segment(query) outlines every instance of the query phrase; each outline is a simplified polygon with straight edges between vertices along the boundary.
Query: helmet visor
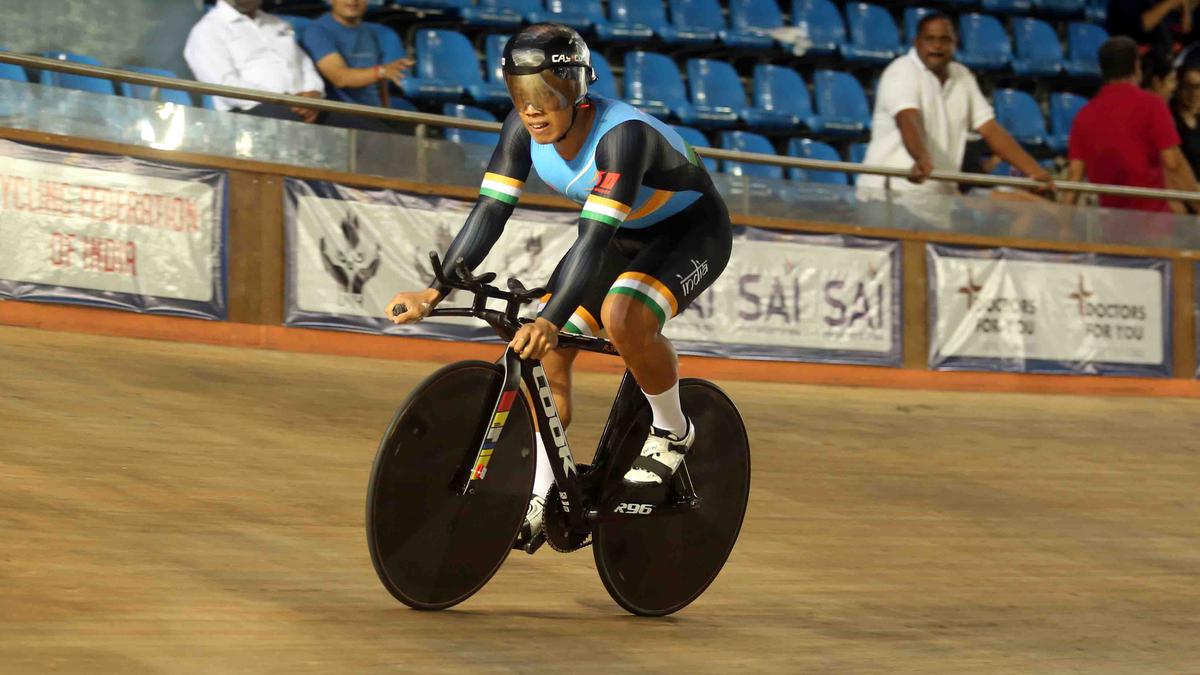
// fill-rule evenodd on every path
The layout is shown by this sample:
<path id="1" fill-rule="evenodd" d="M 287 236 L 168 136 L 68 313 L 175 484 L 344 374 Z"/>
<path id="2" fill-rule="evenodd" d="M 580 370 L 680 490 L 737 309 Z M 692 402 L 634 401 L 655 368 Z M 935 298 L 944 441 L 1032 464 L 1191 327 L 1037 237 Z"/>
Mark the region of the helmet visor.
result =
<path id="1" fill-rule="evenodd" d="M 570 109 L 578 95 L 575 91 L 576 87 L 571 81 L 558 78 L 549 69 L 541 72 L 527 75 L 505 75 L 505 81 L 508 91 L 517 110 L 522 112 L 528 105 L 542 112 L 553 112 Z"/>

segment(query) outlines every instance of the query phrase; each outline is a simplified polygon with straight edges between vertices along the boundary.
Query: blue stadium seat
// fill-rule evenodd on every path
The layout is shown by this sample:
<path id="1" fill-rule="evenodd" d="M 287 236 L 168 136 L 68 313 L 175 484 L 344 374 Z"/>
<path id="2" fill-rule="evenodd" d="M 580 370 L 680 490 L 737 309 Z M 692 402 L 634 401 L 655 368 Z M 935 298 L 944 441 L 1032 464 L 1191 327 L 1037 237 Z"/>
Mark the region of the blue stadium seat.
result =
<path id="1" fill-rule="evenodd" d="M 43 70 L 40 74 L 40 84 L 44 85 L 61 87 L 102 94 L 115 95 L 115 90 L 111 81 L 94 77 L 70 74 L 47 70 Z M 42 52 L 43 57 L 102 67 L 104 64 L 96 58 L 84 55 L 65 52 Z"/>
<path id="2" fill-rule="evenodd" d="M 1050 95 L 1049 102 L 1051 132 L 1048 140 L 1048 144 L 1051 150 L 1061 153 L 1067 150 L 1070 128 L 1077 113 L 1089 101 L 1084 97 L 1068 93 L 1056 93 Z"/>
<path id="3" fill-rule="evenodd" d="M 703 133 L 696 129 L 691 127 L 673 125 L 672 128 L 676 130 L 685 141 L 694 148 L 700 147 L 705 148 L 711 147 L 711 145 Z M 709 172 L 716 172 L 718 167 L 716 160 L 708 158 L 701 159 Z"/>
<path id="4" fill-rule="evenodd" d="M 1107 10 L 1108 0 L 1085 0 L 1085 7 L 1084 11 L 1086 20 L 1096 25 L 1104 24 L 1107 18 Z"/>
<path id="5" fill-rule="evenodd" d="M 1003 70 L 1009 66 L 1012 56 L 1012 49 L 1009 37 L 1003 26 L 995 17 L 976 13 L 960 15 L 959 23 L 960 47 L 955 58 L 971 69 L 990 70 Z"/>
<path id="6" fill-rule="evenodd" d="M 985 11 L 1001 14 L 1009 14 L 1026 15 L 1032 10 L 1032 4 L 1031 0 L 981 0 L 982 7 Z"/>
<path id="7" fill-rule="evenodd" d="M 403 0 L 402 4 L 407 7 L 435 9 L 447 11 L 455 13 L 473 5 L 473 0 Z"/>
<path id="8" fill-rule="evenodd" d="M 484 49 L 485 59 L 484 69 L 486 81 L 505 87 L 503 73 L 502 60 L 504 48 L 511 36 L 506 34 L 489 34 L 485 39 Z"/>
<path id="9" fill-rule="evenodd" d="M 848 27 L 849 40 L 842 45 L 842 54 L 848 60 L 853 61 L 886 64 L 902 52 L 899 40 L 899 31 L 890 14 L 882 7 L 870 3 L 852 2 L 845 5 L 846 22 Z"/>
<path id="10" fill-rule="evenodd" d="M 648 113 L 660 118 L 665 118 L 672 114 L 688 123 L 694 118 L 681 75 L 673 60 L 662 54 L 639 51 L 628 51 L 624 59 L 625 100 Z"/>
<path id="11" fill-rule="evenodd" d="M 842 158 L 835 149 L 827 144 L 808 139 L 792 138 L 789 142 L 787 148 L 787 155 L 795 157 L 823 160 L 842 161 Z M 792 180 L 798 180 L 824 184 L 845 185 L 849 184 L 848 174 L 843 172 L 793 168 L 788 168 L 788 177 Z"/>
<path id="12" fill-rule="evenodd" d="M 814 75 L 814 84 L 817 112 L 823 121 L 825 131 L 857 134 L 870 128 L 871 116 L 869 105 L 861 85 L 853 76 L 845 72 L 829 70 L 817 70 Z"/>
<path id="13" fill-rule="evenodd" d="M 527 13 L 540 11 L 542 7 L 538 0 L 476 0 L 477 5 L 460 8 L 460 14 L 467 24 L 478 26 L 494 26 L 513 27 L 520 26 L 524 21 Z"/>
<path id="14" fill-rule="evenodd" d="M 486 103 L 500 103 L 509 99 L 504 85 L 485 82 L 481 75 L 474 48 L 464 35 L 455 31 L 422 29 L 416 31 L 415 43 L 416 63 L 414 76 L 401 80 L 401 89 L 406 97 L 421 100 L 457 100 L 467 91 L 474 100 Z"/>
<path id="15" fill-rule="evenodd" d="M 375 28 L 374 33 L 379 44 L 383 62 L 386 63 L 409 55 L 399 35 L 391 28 L 378 23 L 370 23 L 366 24 Z"/>
<path id="16" fill-rule="evenodd" d="M 783 18 L 776 0 L 729 0 L 730 31 L 721 38 L 731 46 L 753 47 L 769 49 L 775 47 L 775 40 L 767 32 L 783 26 Z"/>
<path id="17" fill-rule="evenodd" d="M 792 20 L 795 25 L 806 23 L 808 27 L 808 36 L 812 44 L 807 52 L 814 54 L 834 54 L 839 52 L 846 40 L 846 33 L 842 18 L 836 7 L 827 0 L 793 0 Z"/>
<path id="18" fill-rule="evenodd" d="M 589 90 L 605 97 L 615 99 L 619 98 L 616 78 L 607 60 L 599 52 L 592 52 L 591 56 L 593 69 L 597 78 L 596 81 L 589 86 Z"/>
<path id="19" fill-rule="evenodd" d="M 1029 145 L 1042 145 L 1046 143 L 1048 136 L 1045 119 L 1040 108 L 1034 98 L 1028 93 L 1013 89 L 996 89 L 993 102 L 997 122 L 1002 126 L 1019 142 Z"/>
<path id="20" fill-rule="evenodd" d="M 667 27 L 665 12 L 662 0 L 609 0 L 609 22 L 595 27 L 596 33 L 602 40 L 613 41 L 637 41 L 649 39 L 656 33 Z"/>
<path id="21" fill-rule="evenodd" d="M 313 19 L 307 17 L 285 14 L 275 14 L 278 18 L 282 19 L 291 26 L 296 37 L 298 42 L 300 37 L 308 26 L 312 23 Z"/>
<path id="22" fill-rule="evenodd" d="M 163 89 L 154 86 L 122 82 L 118 85 L 122 96 L 150 101 L 170 102 L 179 105 L 194 106 L 190 93 L 186 91 L 175 89 Z M 176 74 L 169 70 L 134 66 L 126 66 L 124 70 L 150 75 L 177 78 Z"/>
<path id="23" fill-rule="evenodd" d="M 726 28 L 725 20 L 717 0 L 669 0 L 670 14 L 670 23 L 659 32 L 668 44 L 703 43 L 715 43 Z"/>
<path id="24" fill-rule="evenodd" d="M 1048 23 L 1034 18 L 1014 18 L 1012 24 L 1016 47 L 1016 54 L 1012 60 L 1012 69 L 1017 75 L 1048 76 L 1057 75 L 1060 71 L 1063 58 L 1062 48 L 1057 35 Z"/>
<path id="25" fill-rule="evenodd" d="M 389 95 L 389 107 L 393 109 L 414 112 L 419 110 L 413 103 L 402 97 L 395 95 Z"/>
<path id="26" fill-rule="evenodd" d="M 793 128 L 800 124 L 814 131 L 821 131 L 824 126 L 820 117 L 814 114 L 808 87 L 799 74 L 791 68 L 767 64 L 758 64 L 754 70 L 754 107 L 746 112 L 746 119 L 749 126 L 756 128 Z"/>
<path id="27" fill-rule="evenodd" d="M 848 161 L 856 163 L 863 163 L 868 147 L 868 143 L 859 142 L 850 145 L 849 150 Z"/>
<path id="28" fill-rule="evenodd" d="M 763 136 L 749 132 L 741 131 L 726 131 L 721 133 L 721 147 L 725 149 L 751 153 L 756 153 L 773 155 L 777 154 L 770 142 Z M 723 160 L 721 171 L 730 175 L 774 179 L 783 179 L 783 167 L 776 165 L 749 163 Z"/>
<path id="29" fill-rule="evenodd" d="M 1074 16 L 1083 14 L 1086 6 L 1086 0 L 1033 0 L 1033 3 L 1036 8 L 1046 13 L 1055 14 L 1062 16 Z"/>
<path id="30" fill-rule="evenodd" d="M 493 147 L 499 142 L 499 133 L 463 129 L 451 127 L 446 127 L 444 132 L 446 139 L 456 143 L 468 143 Z M 476 120 L 497 121 L 494 115 L 488 111 L 475 107 L 461 104 L 445 103 L 442 110 L 442 115 Z"/>
<path id="31" fill-rule="evenodd" d="M 564 24 L 581 32 L 593 32 L 598 26 L 608 24 L 600 0 L 546 0 L 544 9 L 538 12 L 530 13 L 525 16 L 530 23 L 552 22 Z"/>
<path id="32" fill-rule="evenodd" d="M 907 45 L 912 45 L 915 41 L 917 31 L 917 27 L 921 19 L 925 16 L 936 11 L 926 7 L 908 7 L 904 13 L 904 37 Z"/>
<path id="33" fill-rule="evenodd" d="M 684 120 L 689 124 L 706 127 L 727 127 L 735 125 L 744 114 L 748 106 L 744 89 L 736 72 L 729 63 L 709 59 L 689 59 L 686 64 L 691 95 L 690 99 L 694 116 L 692 120 Z"/>
<path id="34" fill-rule="evenodd" d="M 1067 59 L 1064 64 L 1065 71 L 1072 76 L 1083 77 L 1099 77 L 1100 73 L 1098 61 L 1098 54 L 1099 48 L 1109 37 L 1107 32 L 1101 27 L 1086 23 L 1072 23 L 1067 26 L 1068 46 Z"/>
<path id="35" fill-rule="evenodd" d="M 0 79 L 24 82 L 29 82 L 28 77 L 23 68 L 14 64 L 4 63 L 0 63 Z M 6 47 L 0 46 L 0 51 L 9 51 Z"/>

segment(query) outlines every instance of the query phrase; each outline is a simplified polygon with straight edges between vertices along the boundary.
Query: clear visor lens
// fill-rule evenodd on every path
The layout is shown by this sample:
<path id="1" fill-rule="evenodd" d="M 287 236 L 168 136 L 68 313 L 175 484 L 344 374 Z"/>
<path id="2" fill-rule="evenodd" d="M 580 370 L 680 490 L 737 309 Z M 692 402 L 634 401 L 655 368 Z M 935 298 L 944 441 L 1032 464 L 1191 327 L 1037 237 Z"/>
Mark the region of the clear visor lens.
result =
<path id="1" fill-rule="evenodd" d="M 522 112 L 528 105 L 542 112 L 554 112 L 571 108 L 573 101 L 569 100 L 565 92 L 561 92 L 552 85 L 546 76 L 548 71 L 530 75 L 505 75 L 505 81 L 510 95 L 517 110 Z M 565 80 L 553 79 L 566 85 Z"/>
<path id="2" fill-rule="evenodd" d="M 518 67 L 541 67 L 546 61 L 546 55 L 544 51 L 538 48 L 520 48 L 513 50 L 512 55 L 513 66 Z"/>

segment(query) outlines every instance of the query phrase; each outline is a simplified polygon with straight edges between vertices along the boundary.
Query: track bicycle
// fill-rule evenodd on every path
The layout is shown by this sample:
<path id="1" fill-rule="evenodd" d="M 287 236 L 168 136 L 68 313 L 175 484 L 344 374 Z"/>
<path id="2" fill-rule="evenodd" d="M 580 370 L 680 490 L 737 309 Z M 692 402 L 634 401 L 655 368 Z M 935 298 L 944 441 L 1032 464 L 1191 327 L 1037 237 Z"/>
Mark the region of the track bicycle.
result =
<path id="1" fill-rule="evenodd" d="M 393 596 L 415 610 L 441 610 L 462 602 L 483 587 L 506 559 L 522 526 L 534 479 L 537 432 L 549 454 L 555 479 L 545 506 L 544 537 L 553 550 L 569 553 L 591 545 L 598 574 L 611 597 L 629 613 L 647 616 L 665 616 L 690 604 L 711 584 L 726 562 L 739 534 L 749 496 L 750 460 L 746 429 L 734 403 L 715 384 L 699 379 L 683 379 L 680 384 L 681 404 L 698 430 L 695 443 L 669 483 L 652 489 L 628 489 L 622 479 L 638 455 L 650 424 L 649 406 L 629 371 L 625 371 L 591 465 L 575 462 L 557 414 L 549 383 L 539 360 L 523 360 L 508 348 L 497 362 L 465 361 L 443 367 L 425 379 L 396 412 L 377 452 L 368 487 L 366 521 L 369 550 L 378 578 Z M 445 285 L 473 294 L 471 307 L 435 308 L 429 316 L 472 317 L 485 321 L 507 342 L 527 320 L 517 316 L 521 307 L 543 296 L 545 289 L 529 289 L 510 277 L 507 292 L 491 285 L 495 273 L 474 276 L 459 259 L 456 279 L 445 274 L 436 254 L 430 254 L 436 278 Z M 574 348 L 617 356 L 616 348 L 606 339 L 560 332 L 558 348 Z M 506 302 L 504 311 L 487 308 L 488 298 Z"/>

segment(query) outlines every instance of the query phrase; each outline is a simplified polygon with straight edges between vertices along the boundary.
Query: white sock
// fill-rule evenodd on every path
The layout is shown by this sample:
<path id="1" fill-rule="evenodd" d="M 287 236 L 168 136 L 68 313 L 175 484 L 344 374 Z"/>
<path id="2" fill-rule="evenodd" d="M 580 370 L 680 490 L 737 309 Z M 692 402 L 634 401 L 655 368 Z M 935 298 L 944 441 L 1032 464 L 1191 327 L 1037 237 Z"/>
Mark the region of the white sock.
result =
<path id="1" fill-rule="evenodd" d="M 550 487 L 554 480 L 554 474 L 542 440 L 541 435 L 535 432 L 536 444 L 535 450 L 537 459 L 536 463 L 535 476 L 533 488 L 533 493 L 545 497 L 548 493 Z"/>
<path id="2" fill-rule="evenodd" d="M 653 395 L 643 392 L 651 407 L 653 414 L 653 426 L 678 436 L 683 436 L 687 431 L 687 421 L 682 412 L 679 394 L 679 384 L 677 380 L 672 387 L 658 395 Z"/>

